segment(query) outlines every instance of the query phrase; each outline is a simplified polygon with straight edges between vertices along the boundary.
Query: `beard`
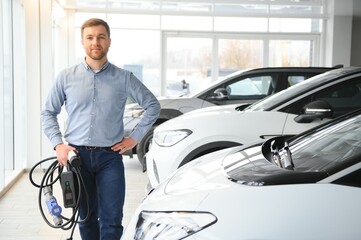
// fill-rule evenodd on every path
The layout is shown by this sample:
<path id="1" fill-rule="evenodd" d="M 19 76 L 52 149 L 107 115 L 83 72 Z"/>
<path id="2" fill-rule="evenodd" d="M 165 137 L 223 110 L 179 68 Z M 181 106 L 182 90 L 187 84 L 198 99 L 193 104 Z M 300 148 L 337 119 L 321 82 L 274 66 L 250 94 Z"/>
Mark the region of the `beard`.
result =
<path id="1" fill-rule="evenodd" d="M 93 51 L 89 51 L 88 54 L 89 57 L 94 60 L 99 60 L 103 59 L 106 55 L 106 52 L 104 51 L 99 51 L 98 53 Z"/>

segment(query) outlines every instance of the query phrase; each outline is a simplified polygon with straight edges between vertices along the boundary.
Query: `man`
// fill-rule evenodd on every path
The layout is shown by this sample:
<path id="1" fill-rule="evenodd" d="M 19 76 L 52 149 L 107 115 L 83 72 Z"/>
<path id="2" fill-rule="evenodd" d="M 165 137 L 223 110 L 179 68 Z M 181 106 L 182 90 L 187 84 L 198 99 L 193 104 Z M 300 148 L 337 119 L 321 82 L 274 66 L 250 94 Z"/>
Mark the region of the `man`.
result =
<path id="1" fill-rule="evenodd" d="M 134 147 L 143 137 L 159 116 L 160 106 L 156 98 L 131 72 L 121 69 L 108 62 L 107 55 L 111 42 L 109 25 L 101 19 L 89 19 L 81 27 L 82 44 L 86 54 L 84 61 L 77 65 L 64 70 L 59 74 L 49 94 L 41 114 L 44 133 L 49 139 L 56 152 L 58 161 L 61 166 L 67 166 L 68 152 L 73 151 L 78 153 L 81 160 L 81 175 L 83 179 L 89 196 L 90 210 L 91 215 L 89 220 L 79 225 L 80 233 L 83 240 L 119 240 L 123 231 L 122 221 L 125 192 L 124 166 L 122 160 L 122 153 Z M 132 98 L 145 110 L 141 121 L 130 136 L 124 136 L 123 115 L 128 96 Z M 60 130 L 57 118 L 64 103 L 68 116 L 64 138 L 68 144 L 63 142 L 63 136 Z M 83 197 L 80 208 L 80 217 L 84 219 L 88 211 Z"/>

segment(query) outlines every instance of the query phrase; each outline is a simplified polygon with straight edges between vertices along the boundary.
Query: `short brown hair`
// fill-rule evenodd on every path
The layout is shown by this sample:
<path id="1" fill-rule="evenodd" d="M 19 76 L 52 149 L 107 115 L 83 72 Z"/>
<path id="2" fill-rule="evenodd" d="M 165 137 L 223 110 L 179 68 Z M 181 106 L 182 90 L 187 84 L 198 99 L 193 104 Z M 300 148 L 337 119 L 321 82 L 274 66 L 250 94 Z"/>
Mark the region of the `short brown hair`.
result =
<path id="1" fill-rule="evenodd" d="M 81 37 L 83 37 L 83 32 L 86 27 L 89 27 L 101 25 L 104 26 L 108 34 L 108 37 L 110 37 L 110 28 L 108 24 L 104 20 L 97 18 L 91 18 L 84 22 L 81 27 Z"/>

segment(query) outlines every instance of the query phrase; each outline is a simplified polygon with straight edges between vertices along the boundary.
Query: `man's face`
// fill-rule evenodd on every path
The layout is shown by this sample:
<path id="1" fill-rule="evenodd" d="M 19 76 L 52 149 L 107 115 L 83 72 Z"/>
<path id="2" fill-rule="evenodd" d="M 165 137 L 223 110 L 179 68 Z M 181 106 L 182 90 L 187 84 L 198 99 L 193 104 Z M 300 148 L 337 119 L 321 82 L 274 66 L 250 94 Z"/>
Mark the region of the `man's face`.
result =
<path id="1" fill-rule="evenodd" d="M 109 37 L 107 32 L 104 26 L 100 25 L 97 26 L 87 27 L 83 30 L 82 43 L 84 49 L 88 57 L 89 57 L 94 60 L 101 60 L 106 57 L 108 51 L 110 46 L 111 40 Z"/>

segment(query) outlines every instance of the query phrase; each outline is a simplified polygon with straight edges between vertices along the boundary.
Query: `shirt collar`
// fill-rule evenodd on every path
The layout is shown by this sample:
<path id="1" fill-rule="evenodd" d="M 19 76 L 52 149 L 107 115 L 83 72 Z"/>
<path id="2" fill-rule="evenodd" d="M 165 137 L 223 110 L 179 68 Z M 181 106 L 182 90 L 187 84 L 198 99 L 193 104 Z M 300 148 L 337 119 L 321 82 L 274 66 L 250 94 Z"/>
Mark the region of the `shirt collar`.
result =
<path id="1" fill-rule="evenodd" d="M 101 72 L 106 69 L 109 65 L 110 64 L 108 60 L 103 64 L 103 66 L 101 68 L 97 73 Z M 93 71 L 90 66 L 86 63 L 86 59 L 84 56 L 83 62 L 83 66 L 88 70 L 89 70 Z"/>

